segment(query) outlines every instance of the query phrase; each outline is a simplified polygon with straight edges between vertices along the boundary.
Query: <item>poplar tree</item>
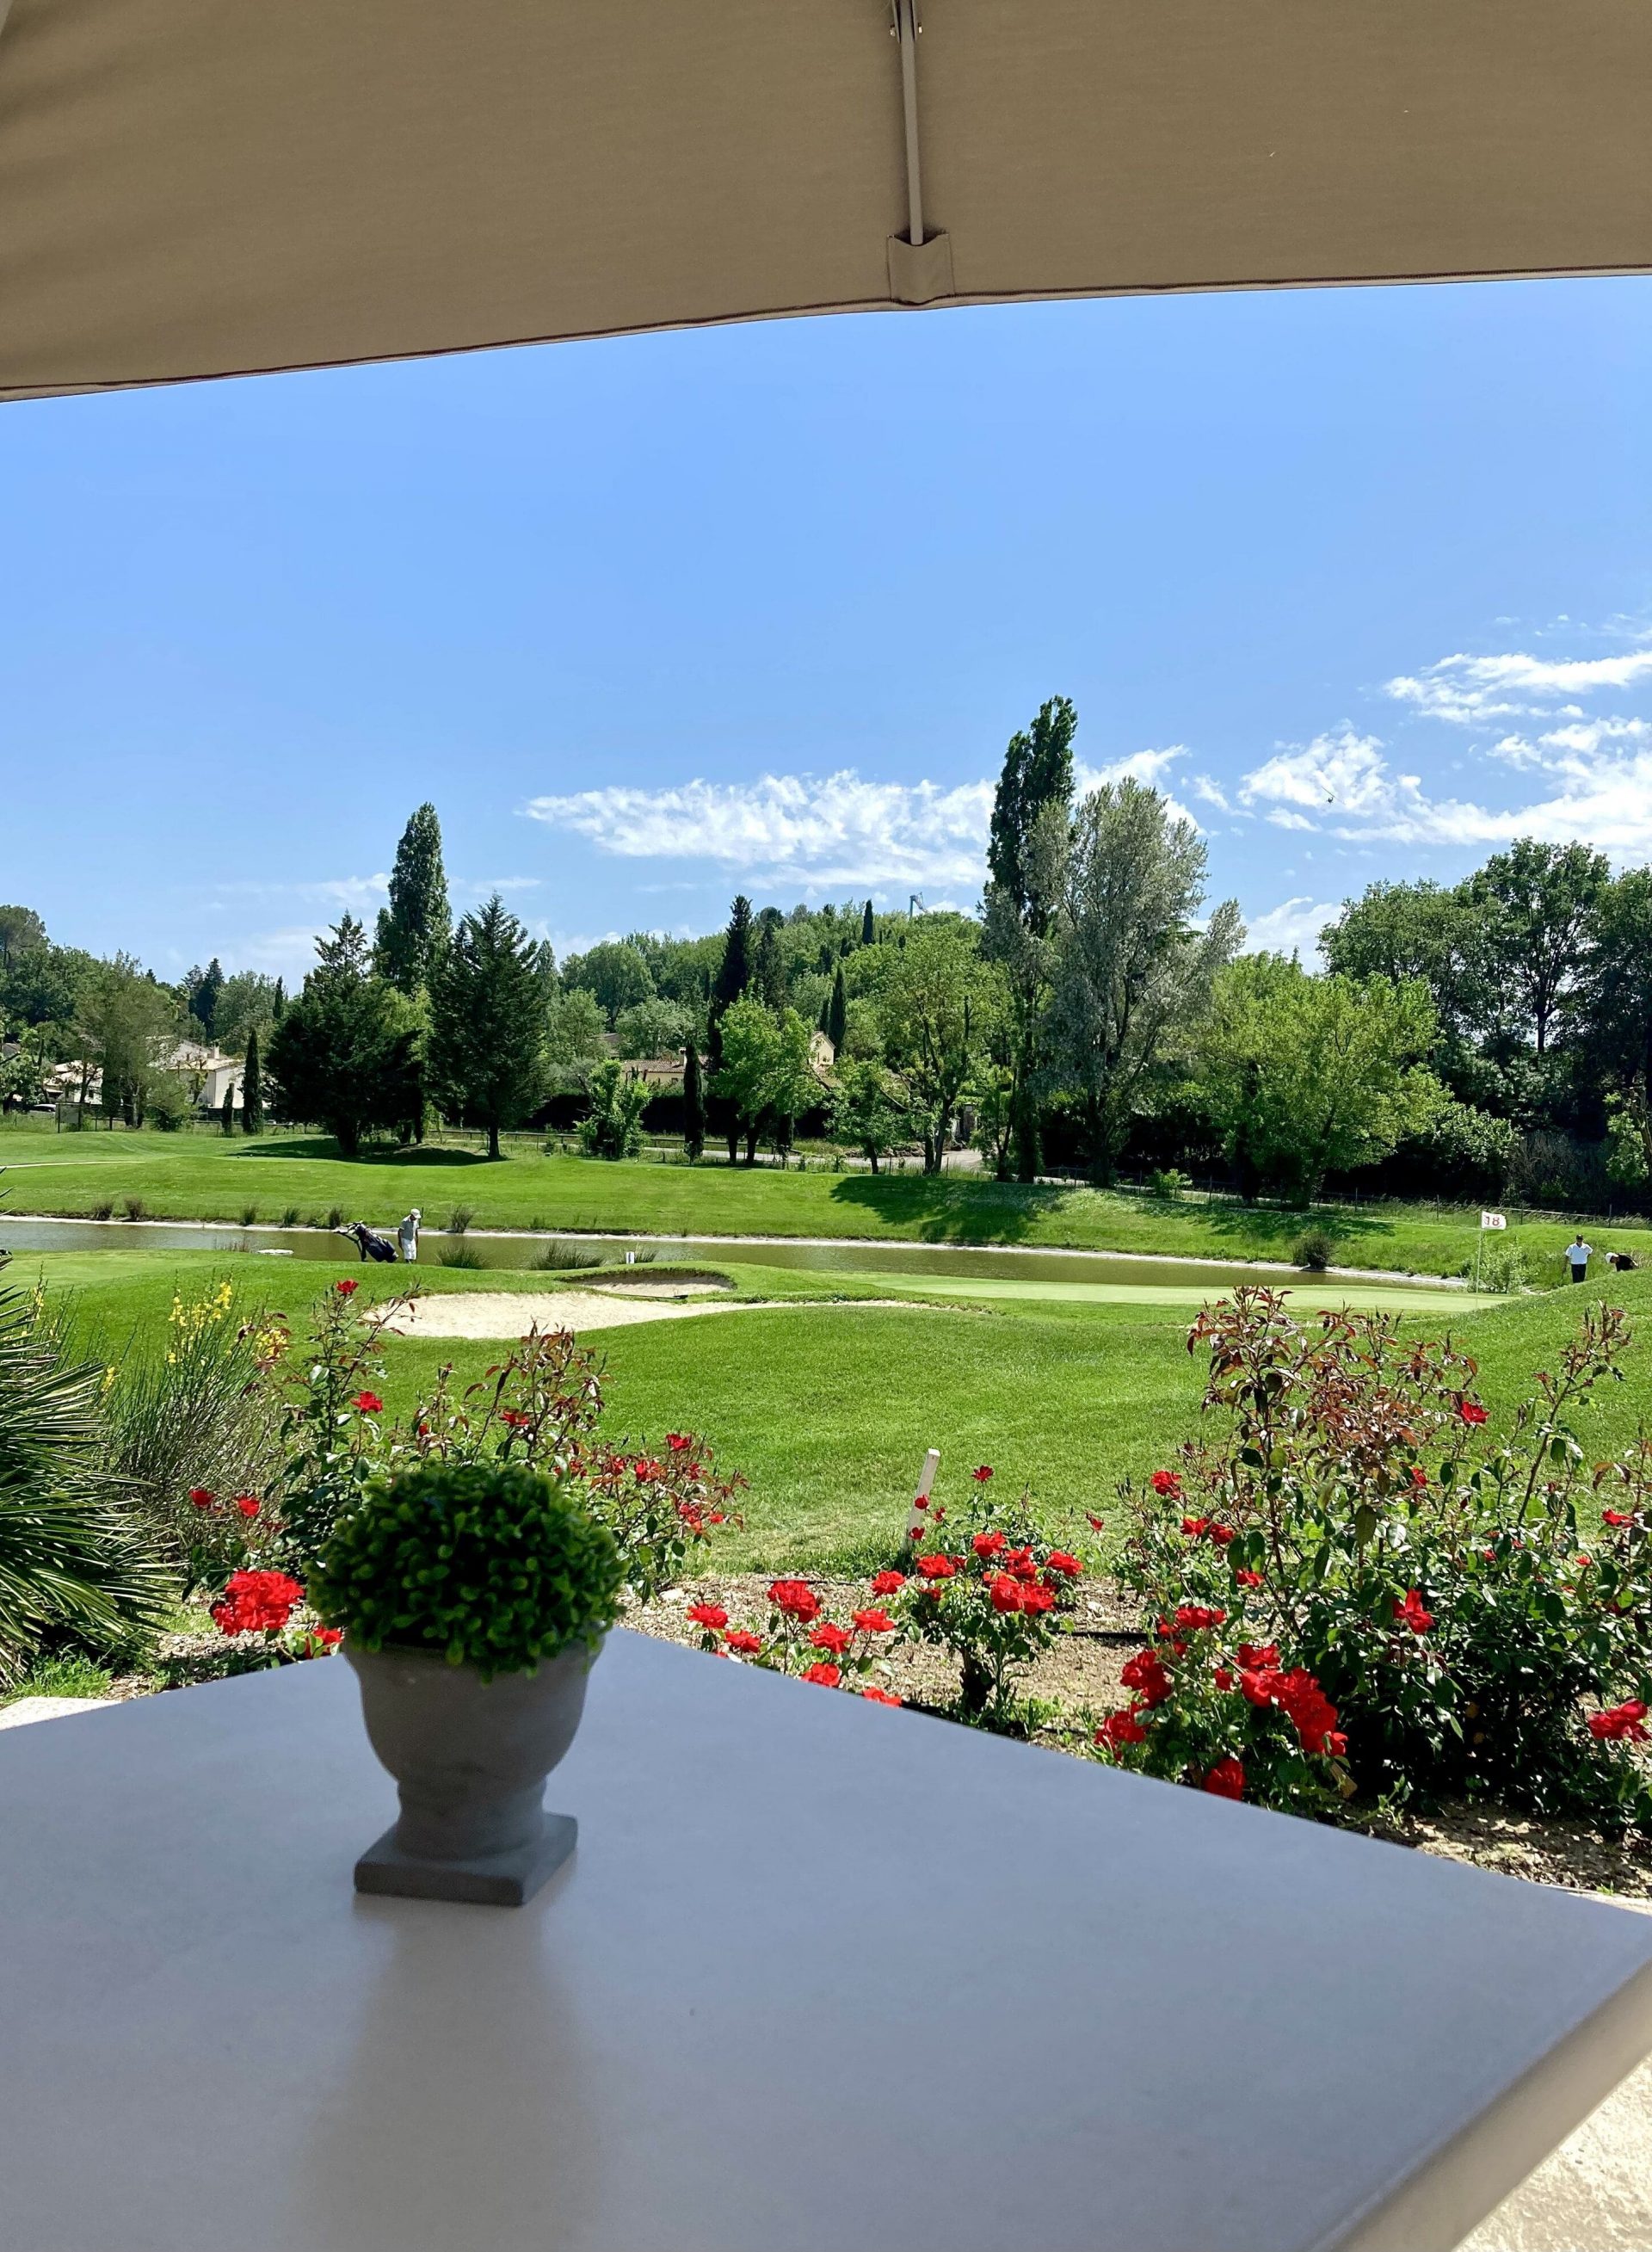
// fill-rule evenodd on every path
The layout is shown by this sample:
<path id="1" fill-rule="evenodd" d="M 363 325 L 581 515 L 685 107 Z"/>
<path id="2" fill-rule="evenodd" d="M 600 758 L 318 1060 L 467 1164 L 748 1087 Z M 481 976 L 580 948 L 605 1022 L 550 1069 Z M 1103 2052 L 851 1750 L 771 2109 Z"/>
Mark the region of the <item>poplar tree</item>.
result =
<path id="1" fill-rule="evenodd" d="M 389 902 L 378 916 L 374 965 L 378 974 L 409 996 L 431 984 L 435 965 L 449 942 L 450 914 L 442 858 L 441 831 L 435 807 L 427 801 L 411 816 L 399 844 L 388 886 Z"/>
<path id="2" fill-rule="evenodd" d="M 1072 700 L 1056 696 L 1043 704 L 1030 730 L 1019 731 L 1010 739 L 995 797 L 988 852 L 989 879 L 985 896 L 988 950 L 1005 970 L 1011 997 L 1012 1146 L 1017 1177 L 1029 1183 L 1037 1178 L 1040 1157 L 1036 1082 L 1041 1062 L 1040 1023 L 1047 976 L 1047 944 L 1056 905 L 1048 862 L 1053 829 L 1064 825 L 1072 791 L 1072 740 L 1078 720 Z"/>
<path id="3" fill-rule="evenodd" d="M 439 1102 L 486 1128 L 490 1158 L 499 1157 L 499 1130 L 524 1118 L 541 1099 L 545 1081 L 546 1026 L 539 947 L 495 893 L 480 911 L 464 916 L 434 965 L 430 992 L 429 1076 Z"/>

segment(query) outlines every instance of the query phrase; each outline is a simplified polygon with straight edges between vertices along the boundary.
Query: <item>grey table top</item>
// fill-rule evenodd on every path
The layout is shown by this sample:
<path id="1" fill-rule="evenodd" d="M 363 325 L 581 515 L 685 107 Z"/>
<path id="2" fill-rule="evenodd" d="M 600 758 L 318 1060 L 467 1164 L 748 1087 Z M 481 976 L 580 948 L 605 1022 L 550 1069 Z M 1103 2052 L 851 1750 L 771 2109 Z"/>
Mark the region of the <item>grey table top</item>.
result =
<path id="1" fill-rule="evenodd" d="M 549 1796 L 582 1825 L 576 1858 L 527 1908 L 505 1911 L 353 1897 L 351 1860 L 393 1814 L 393 1790 L 366 1748 L 348 1667 L 328 1660 L 7 1732 L 0 1753 L 0 2240 L 21 2252 L 839 2252 L 843 2244 L 964 2252 L 1273 2252 L 1452 2245 L 1652 2047 L 1652 1919 L 1099 1769 L 619 1632 L 595 1668 L 585 1725 Z"/>

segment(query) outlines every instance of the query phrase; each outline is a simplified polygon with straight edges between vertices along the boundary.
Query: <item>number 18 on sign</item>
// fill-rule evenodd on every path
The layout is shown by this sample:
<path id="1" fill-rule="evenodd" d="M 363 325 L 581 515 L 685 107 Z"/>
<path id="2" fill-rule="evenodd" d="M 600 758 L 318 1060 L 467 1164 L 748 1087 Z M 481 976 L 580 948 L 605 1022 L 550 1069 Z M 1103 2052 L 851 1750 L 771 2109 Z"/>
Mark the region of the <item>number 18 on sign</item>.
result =
<path id="1" fill-rule="evenodd" d="M 1480 1219 L 1481 1231 L 1502 1231 L 1507 1228 L 1506 1214 L 1493 1211 L 1482 1211 Z"/>

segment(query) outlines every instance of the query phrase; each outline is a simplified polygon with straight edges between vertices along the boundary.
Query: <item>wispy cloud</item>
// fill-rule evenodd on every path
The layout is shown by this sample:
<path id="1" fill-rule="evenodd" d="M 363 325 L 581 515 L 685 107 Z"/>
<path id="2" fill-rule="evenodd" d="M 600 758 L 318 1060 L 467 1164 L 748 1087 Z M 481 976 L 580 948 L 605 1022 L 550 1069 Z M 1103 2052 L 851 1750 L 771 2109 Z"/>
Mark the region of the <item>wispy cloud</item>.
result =
<path id="1" fill-rule="evenodd" d="M 1317 950 L 1321 931 L 1341 914 L 1340 903 L 1315 901 L 1306 894 L 1289 899 L 1247 924 L 1246 951 L 1298 955 L 1311 962 Z"/>
<path id="2" fill-rule="evenodd" d="M 765 775 L 750 782 L 716 783 L 699 779 L 659 790 L 616 786 L 531 800 L 524 810 L 530 817 L 622 858 L 707 861 L 763 881 L 820 891 L 850 884 L 875 889 L 920 884 L 969 893 L 982 882 L 995 784 L 986 777 L 951 786 L 869 781 L 850 768 L 827 775 Z M 1080 791 L 1126 776 L 1156 784 L 1184 751 L 1177 746 L 1139 751 L 1101 768 L 1078 765 L 1074 780 Z"/>
<path id="3" fill-rule="evenodd" d="M 1643 647 L 1610 657 L 1566 660 L 1539 658 L 1522 652 L 1476 657 L 1459 653 L 1442 658 L 1417 675 L 1400 675 L 1386 683 L 1386 694 L 1430 717 L 1470 726 L 1489 719 L 1526 715 L 1606 690 L 1621 690 L 1652 678 L 1652 647 Z"/>

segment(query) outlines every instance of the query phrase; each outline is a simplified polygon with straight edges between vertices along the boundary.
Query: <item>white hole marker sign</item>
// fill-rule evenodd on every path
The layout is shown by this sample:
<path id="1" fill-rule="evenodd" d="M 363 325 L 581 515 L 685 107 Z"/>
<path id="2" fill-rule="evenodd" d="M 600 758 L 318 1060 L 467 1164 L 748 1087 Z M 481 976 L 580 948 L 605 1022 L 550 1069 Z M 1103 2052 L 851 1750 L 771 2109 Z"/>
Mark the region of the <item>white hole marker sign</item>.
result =
<path id="1" fill-rule="evenodd" d="M 1480 1219 L 1481 1231 L 1502 1231 L 1507 1228 L 1507 1216 L 1500 1212 L 1482 1211 Z"/>

